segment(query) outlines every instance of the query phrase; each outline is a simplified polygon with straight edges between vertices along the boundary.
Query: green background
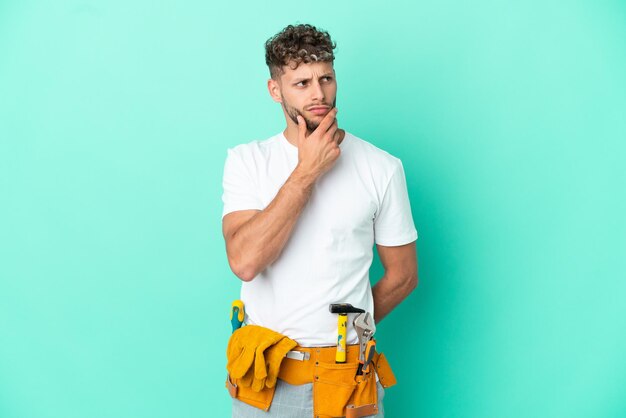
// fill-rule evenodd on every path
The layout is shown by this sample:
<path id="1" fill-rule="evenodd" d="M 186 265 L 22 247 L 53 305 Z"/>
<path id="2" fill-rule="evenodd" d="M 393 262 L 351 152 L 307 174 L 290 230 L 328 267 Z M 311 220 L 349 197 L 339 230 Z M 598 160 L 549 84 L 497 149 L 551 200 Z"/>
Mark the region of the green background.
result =
<path id="1" fill-rule="evenodd" d="M 626 417 L 626 196 L 626 4 L 621 1 L 553 1 L 296 2 L 4 1 L 0 5 L 0 418 L 89 418 L 230 417 L 230 399 L 224 386 L 229 307 L 241 284 L 228 268 L 221 230 L 221 178 L 227 147 L 273 135 L 285 127 L 282 112 L 267 94 L 263 42 L 289 23 L 311 23 L 330 32 L 336 42 L 339 125 L 403 160 L 418 238 L 420 285 L 378 328 L 379 347 L 388 355 L 400 383 L 384 397 L 387 417 Z M 371 273 L 374 282 L 384 273 L 376 258 Z"/>

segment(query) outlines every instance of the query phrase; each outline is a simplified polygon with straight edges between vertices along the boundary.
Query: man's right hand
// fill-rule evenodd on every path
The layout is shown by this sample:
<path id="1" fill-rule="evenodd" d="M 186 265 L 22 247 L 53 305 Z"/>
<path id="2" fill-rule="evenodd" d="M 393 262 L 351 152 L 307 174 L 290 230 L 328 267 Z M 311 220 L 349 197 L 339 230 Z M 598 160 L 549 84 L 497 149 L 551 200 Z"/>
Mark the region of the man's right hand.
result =
<path id="1" fill-rule="evenodd" d="M 332 167 L 339 156 L 341 152 L 338 143 L 345 133 L 338 128 L 336 118 L 337 108 L 332 108 L 325 116 L 319 125 L 308 137 L 306 124 L 302 116 L 297 115 L 298 125 L 298 153 L 299 161 L 297 169 L 308 175 L 318 178 Z"/>

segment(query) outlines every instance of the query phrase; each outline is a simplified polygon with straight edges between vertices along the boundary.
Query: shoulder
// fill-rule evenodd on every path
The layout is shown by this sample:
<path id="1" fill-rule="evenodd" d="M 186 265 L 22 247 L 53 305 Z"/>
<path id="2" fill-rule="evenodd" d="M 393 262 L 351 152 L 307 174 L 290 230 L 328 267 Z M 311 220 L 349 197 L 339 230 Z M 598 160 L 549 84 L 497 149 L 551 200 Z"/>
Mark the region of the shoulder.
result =
<path id="1" fill-rule="evenodd" d="M 355 135 L 348 132 L 345 133 L 349 137 L 355 158 L 362 158 L 367 160 L 368 164 L 382 168 L 386 171 L 393 171 L 402 165 L 401 160 L 388 152 L 376 146 L 370 142 Z"/>
<path id="2" fill-rule="evenodd" d="M 249 142 L 236 145 L 227 149 L 227 156 L 229 157 L 233 155 L 245 161 L 244 162 L 252 160 L 257 160 L 265 158 L 270 154 L 272 149 L 279 145 L 278 142 L 278 135 L 275 135 L 263 140 L 254 140 Z"/>

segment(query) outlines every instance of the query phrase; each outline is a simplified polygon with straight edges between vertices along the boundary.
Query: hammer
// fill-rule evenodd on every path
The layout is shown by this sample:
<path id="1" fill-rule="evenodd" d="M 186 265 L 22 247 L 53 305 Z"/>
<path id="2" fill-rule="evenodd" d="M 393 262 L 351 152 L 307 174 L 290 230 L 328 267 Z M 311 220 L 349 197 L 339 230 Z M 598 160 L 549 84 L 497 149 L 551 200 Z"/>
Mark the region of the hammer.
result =
<path id="1" fill-rule="evenodd" d="M 362 309 L 357 308 L 348 303 L 336 303 L 328 305 L 331 313 L 338 314 L 338 331 L 336 357 L 336 363 L 346 363 L 346 348 L 347 326 L 347 313 L 362 313 L 366 312 Z"/>

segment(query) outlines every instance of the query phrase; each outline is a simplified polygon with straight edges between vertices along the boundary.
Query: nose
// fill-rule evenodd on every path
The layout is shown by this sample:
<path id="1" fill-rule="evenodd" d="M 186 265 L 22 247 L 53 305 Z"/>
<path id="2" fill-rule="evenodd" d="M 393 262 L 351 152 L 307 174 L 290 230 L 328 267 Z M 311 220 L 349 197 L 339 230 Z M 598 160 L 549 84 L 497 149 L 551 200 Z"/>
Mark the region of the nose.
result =
<path id="1" fill-rule="evenodd" d="M 311 86 L 311 95 L 312 93 L 311 101 L 316 102 L 318 101 L 323 103 L 324 101 L 324 92 L 321 85 L 318 81 L 314 81 Z"/>

